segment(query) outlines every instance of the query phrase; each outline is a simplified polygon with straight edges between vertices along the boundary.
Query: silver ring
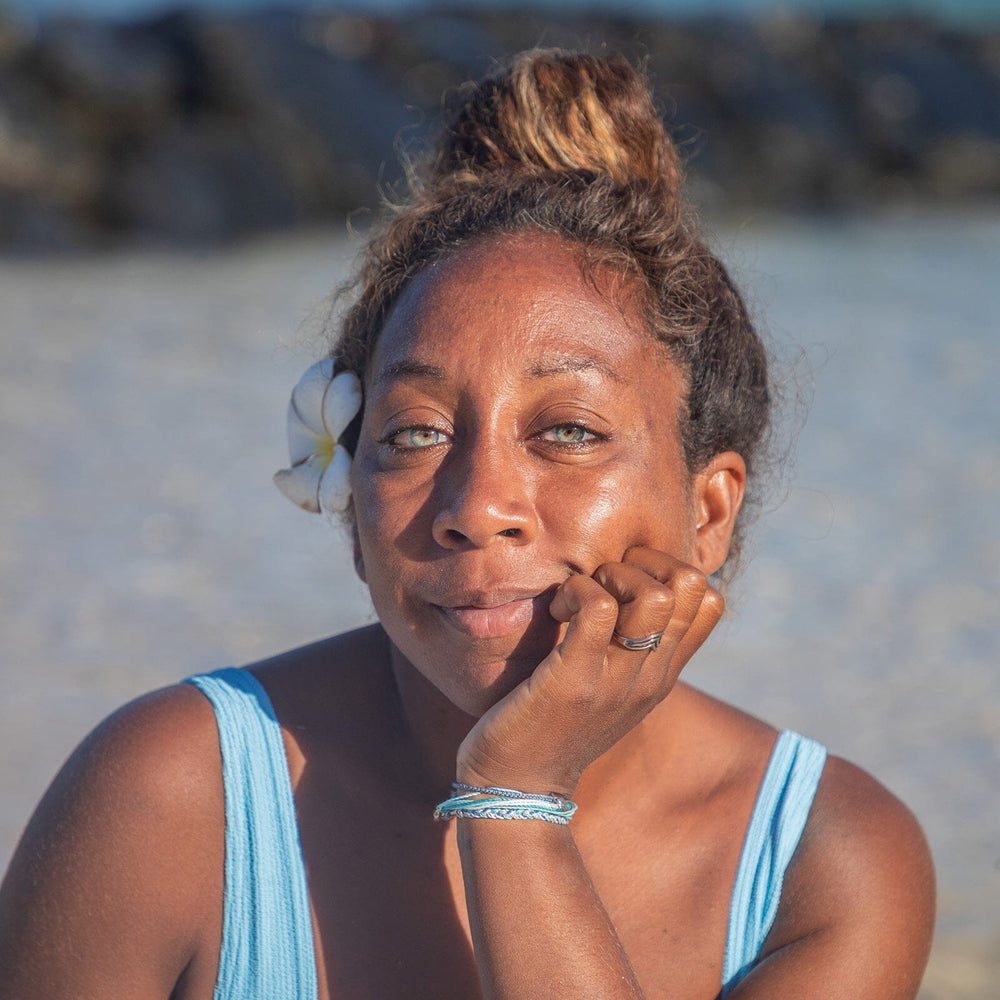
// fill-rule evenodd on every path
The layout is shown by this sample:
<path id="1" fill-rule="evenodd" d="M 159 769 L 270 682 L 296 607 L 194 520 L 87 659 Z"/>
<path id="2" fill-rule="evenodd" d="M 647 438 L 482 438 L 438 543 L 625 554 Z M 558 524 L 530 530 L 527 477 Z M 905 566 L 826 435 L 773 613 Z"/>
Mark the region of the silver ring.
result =
<path id="1" fill-rule="evenodd" d="M 659 632 L 651 634 L 641 638 L 631 638 L 622 635 L 615 630 L 612 636 L 612 640 L 624 649 L 631 651 L 635 651 L 648 650 L 655 651 L 658 647 L 665 632 Z"/>

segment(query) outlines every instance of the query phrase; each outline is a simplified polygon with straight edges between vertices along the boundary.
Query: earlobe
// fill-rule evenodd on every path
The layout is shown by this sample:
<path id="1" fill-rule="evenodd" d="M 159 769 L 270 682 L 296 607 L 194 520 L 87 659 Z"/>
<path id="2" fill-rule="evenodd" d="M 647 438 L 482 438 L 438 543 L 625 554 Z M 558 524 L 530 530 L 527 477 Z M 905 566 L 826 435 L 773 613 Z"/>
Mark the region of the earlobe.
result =
<path id="1" fill-rule="evenodd" d="M 744 495 L 746 480 L 746 469 L 744 461 L 738 453 L 729 451 L 716 455 L 695 477 L 697 524 L 696 553 L 699 569 L 707 575 L 716 572 L 726 560 L 736 520 Z"/>

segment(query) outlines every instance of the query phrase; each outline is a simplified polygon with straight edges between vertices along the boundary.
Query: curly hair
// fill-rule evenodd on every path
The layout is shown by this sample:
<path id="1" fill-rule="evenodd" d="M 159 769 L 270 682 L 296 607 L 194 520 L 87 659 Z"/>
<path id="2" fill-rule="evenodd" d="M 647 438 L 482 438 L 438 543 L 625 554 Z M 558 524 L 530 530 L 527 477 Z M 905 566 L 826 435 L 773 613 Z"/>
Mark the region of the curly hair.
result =
<path id="1" fill-rule="evenodd" d="M 453 121 L 443 129 L 433 155 L 412 175 L 410 194 L 363 252 L 354 303 L 345 314 L 333 355 L 338 366 L 364 376 L 383 324 L 403 290 L 424 267 L 472 241 L 492 235 L 533 230 L 557 235 L 579 246 L 585 267 L 610 268 L 631 279 L 652 337 L 662 343 L 686 380 L 680 428 L 687 468 L 693 475 L 718 453 L 733 449 L 745 459 L 750 484 L 769 423 L 770 397 L 766 351 L 724 266 L 707 247 L 681 197 L 682 172 L 677 152 L 656 109 L 646 78 L 622 56 L 597 57 L 554 50 L 535 50 L 516 55 L 504 69 L 473 86 Z M 732 574 L 742 546 L 745 516 L 741 514 L 723 577 Z M 355 422 L 343 440 L 353 452 L 359 424 Z"/>

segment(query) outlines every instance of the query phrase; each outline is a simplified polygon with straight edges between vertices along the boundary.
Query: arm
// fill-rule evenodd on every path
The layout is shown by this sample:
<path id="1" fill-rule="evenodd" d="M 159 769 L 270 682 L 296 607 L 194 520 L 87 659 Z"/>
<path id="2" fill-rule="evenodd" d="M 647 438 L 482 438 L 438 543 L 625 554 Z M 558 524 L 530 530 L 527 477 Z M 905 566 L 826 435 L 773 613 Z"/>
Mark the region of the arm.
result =
<path id="1" fill-rule="evenodd" d="M 168 998 L 191 967 L 201 942 L 210 938 L 213 921 L 220 921 L 224 821 L 217 741 L 211 708 L 195 689 L 180 687 L 149 696 L 119 711 L 87 738 L 56 777 L 24 833 L 0 891 L 0 999 L 90 1000 Z"/>
<path id="2" fill-rule="evenodd" d="M 568 625 L 563 642 L 541 663 L 532 676 L 481 718 L 459 749 L 457 780 L 477 786 L 496 785 L 530 791 L 554 791 L 571 798 L 584 769 L 634 727 L 668 694 L 684 665 L 721 617 L 723 602 L 701 573 L 661 553 L 633 548 L 622 563 L 600 567 L 592 577 L 572 576 L 554 597 L 550 613 Z M 458 835 L 470 922 L 484 998 L 488 1000 L 552 997 L 634 1000 L 644 996 L 619 939 L 578 853 L 571 827 L 520 821 L 460 819 Z M 659 651 L 627 651 L 611 641 L 614 630 L 631 638 L 665 632 Z"/>
<path id="3" fill-rule="evenodd" d="M 482 717 L 459 751 L 459 781 L 572 795 L 581 771 L 670 691 L 683 665 L 717 622 L 722 602 L 690 568 L 645 552 L 627 554 L 626 563 L 640 563 L 648 581 L 607 566 L 591 580 L 574 576 L 553 604 L 553 614 L 570 624 L 563 642 L 527 681 Z M 729 995 L 740 1000 L 807 997 L 903 1000 L 915 996 L 926 960 L 933 917 L 933 875 L 925 841 L 913 817 L 876 782 L 843 761 L 830 760 L 806 832 L 786 879 L 781 908 L 759 966 Z M 641 986 L 576 848 L 571 828 L 532 822 L 459 819 L 458 835 L 471 927 L 484 998 L 514 1000 L 524 997 L 598 997 L 604 1000 L 684 994 L 666 983 Z M 612 628 L 635 637 L 655 631 L 657 614 L 666 633 L 660 651 L 630 665 L 610 642 Z"/>
<path id="4" fill-rule="evenodd" d="M 580 858 L 569 826 L 532 822 L 461 819 L 458 834 L 472 935 L 484 998 L 600 998 L 604 1000 L 639 1000 L 644 996 L 623 947 Z"/>

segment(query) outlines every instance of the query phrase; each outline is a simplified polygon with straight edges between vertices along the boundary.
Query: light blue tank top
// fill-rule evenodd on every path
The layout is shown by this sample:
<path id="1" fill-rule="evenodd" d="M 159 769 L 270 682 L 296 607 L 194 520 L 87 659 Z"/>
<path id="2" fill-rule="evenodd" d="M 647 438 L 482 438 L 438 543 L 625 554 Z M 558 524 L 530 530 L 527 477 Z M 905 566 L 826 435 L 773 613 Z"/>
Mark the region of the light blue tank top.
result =
<path id="1" fill-rule="evenodd" d="M 222 759 L 225 800 L 225 889 L 222 941 L 214 1000 L 316 1000 L 318 991 L 311 915 L 293 797 L 280 727 L 266 692 L 253 675 L 241 669 L 229 668 L 187 679 L 210 699 L 216 714 Z M 823 746 L 788 730 L 779 735 L 760 787 L 743 846 L 731 900 L 721 995 L 725 996 L 755 964 L 777 910 L 784 873 L 800 839 L 827 755 Z"/>
<path id="2" fill-rule="evenodd" d="M 229 668 L 187 679 L 210 699 L 216 715 L 221 752 L 225 802 L 225 859 L 222 939 L 214 1000 L 316 1000 L 318 992 L 311 914 L 292 791 L 280 727 L 267 694 L 252 673 L 234 668 Z"/>

